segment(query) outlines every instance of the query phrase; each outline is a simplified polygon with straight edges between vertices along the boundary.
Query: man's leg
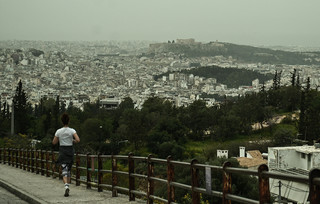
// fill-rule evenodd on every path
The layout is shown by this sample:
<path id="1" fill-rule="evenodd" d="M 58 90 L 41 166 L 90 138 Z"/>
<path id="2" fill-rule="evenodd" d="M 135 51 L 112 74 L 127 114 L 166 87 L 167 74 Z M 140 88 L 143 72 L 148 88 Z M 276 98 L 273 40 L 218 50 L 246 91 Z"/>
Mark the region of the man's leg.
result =
<path id="1" fill-rule="evenodd" d="M 70 170 L 72 169 L 69 169 L 69 165 L 65 164 L 62 164 L 62 172 L 63 180 L 65 188 L 65 192 L 64 196 L 67 197 L 69 196 L 69 190 L 70 192 L 69 186 L 71 179 L 71 174 Z"/>

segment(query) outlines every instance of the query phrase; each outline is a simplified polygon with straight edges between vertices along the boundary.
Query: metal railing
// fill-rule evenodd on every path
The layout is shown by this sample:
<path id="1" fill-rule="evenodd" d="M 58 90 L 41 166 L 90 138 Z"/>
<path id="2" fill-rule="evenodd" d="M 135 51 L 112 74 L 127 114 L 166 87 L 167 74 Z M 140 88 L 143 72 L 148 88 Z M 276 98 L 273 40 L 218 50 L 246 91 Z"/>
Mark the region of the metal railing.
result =
<path id="1" fill-rule="evenodd" d="M 77 184 L 84 183 L 89 190 L 94 185 L 100 193 L 104 189 L 111 189 L 113 197 L 117 197 L 118 191 L 128 194 L 129 201 L 134 201 L 136 196 L 144 197 L 148 203 L 152 203 L 156 200 L 166 203 L 174 203 L 175 199 L 175 189 L 178 188 L 190 191 L 192 196 L 192 203 L 200 203 L 200 193 L 215 197 L 221 198 L 223 204 L 229 204 L 233 201 L 249 204 L 259 204 L 271 203 L 271 199 L 269 185 L 269 178 L 285 180 L 302 183 L 309 185 L 309 200 L 311 204 L 320 204 L 320 169 L 315 169 L 311 170 L 308 176 L 302 176 L 278 173 L 279 172 L 269 172 L 267 165 L 260 165 L 257 171 L 240 168 L 232 168 L 230 162 L 225 162 L 223 166 L 215 166 L 199 164 L 197 160 L 192 160 L 190 163 L 186 162 L 174 161 L 170 156 L 166 159 L 162 159 L 154 158 L 150 155 L 147 157 L 134 156 L 131 152 L 128 156 L 120 155 L 102 155 L 78 154 L 75 154 L 75 163 L 73 167 L 74 176 L 72 178 Z M 11 165 L 21 169 L 54 178 L 58 176 L 61 180 L 61 167 L 58 171 L 55 163 L 58 152 L 50 151 L 22 149 L 0 148 L 0 163 Z M 231 175 L 233 174 L 249 175 L 258 177 L 259 183 L 259 200 L 254 200 L 236 195 L 232 194 L 232 182 Z M 222 178 L 223 184 L 222 191 L 216 191 L 211 189 L 200 187 L 200 171 L 207 171 L 205 170 L 222 172 Z M 191 185 L 175 182 L 175 167 L 180 166 L 190 169 Z M 163 184 L 167 186 L 167 198 L 162 198 L 154 195 L 155 186 L 155 182 Z M 166 167 L 166 179 L 160 177 L 155 175 L 155 165 L 162 165 Z M 136 179 L 140 179 L 144 180 L 147 187 L 146 191 L 136 190 Z M 140 174 L 136 172 L 136 166 L 137 162 L 142 162 L 146 165 L 145 174 Z M 128 180 L 128 187 L 123 187 L 117 184 L 119 176 L 125 176 Z M 119 171 L 119 162 L 127 164 L 127 171 Z M 111 182 L 103 182 L 103 175 L 111 174 Z M 104 169 L 103 166 L 107 161 L 105 160 L 109 160 L 111 169 Z M 91 181 L 93 171 L 97 177 L 97 182 Z M 80 179 L 81 174 L 85 174 L 85 180 Z M 85 165 L 81 165 L 81 159 L 85 161 Z"/>

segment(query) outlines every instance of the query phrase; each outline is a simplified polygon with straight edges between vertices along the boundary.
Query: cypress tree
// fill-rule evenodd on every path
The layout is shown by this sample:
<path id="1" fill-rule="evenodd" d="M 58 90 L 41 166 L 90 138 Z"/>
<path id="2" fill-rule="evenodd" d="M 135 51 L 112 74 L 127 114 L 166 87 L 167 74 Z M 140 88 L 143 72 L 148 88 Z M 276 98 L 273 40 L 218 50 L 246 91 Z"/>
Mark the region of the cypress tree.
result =
<path id="1" fill-rule="evenodd" d="M 296 85 L 295 79 L 296 77 L 296 70 L 295 68 L 292 74 L 291 81 L 291 85 L 294 86 Z"/>
<path id="2" fill-rule="evenodd" d="M 20 80 L 16 89 L 16 91 L 15 95 L 13 99 L 14 104 L 15 124 L 15 130 L 19 133 L 24 133 L 24 135 L 27 131 L 29 121 L 27 112 L 28 113 L 27 109 L 28 109 L 27 103 L 27 99 L 28 99 L 26 94 L 22 87 L 22 83 L 21 80 Z"/>
<path id="3" fill-rule="evenodd" d="M 56 130 L 59 126 L 59 117 L 60 109 L 60 105 L 59 94 L 56 98 L 55 104 L 53 108 L 54 125 L 54 127 Z"/>

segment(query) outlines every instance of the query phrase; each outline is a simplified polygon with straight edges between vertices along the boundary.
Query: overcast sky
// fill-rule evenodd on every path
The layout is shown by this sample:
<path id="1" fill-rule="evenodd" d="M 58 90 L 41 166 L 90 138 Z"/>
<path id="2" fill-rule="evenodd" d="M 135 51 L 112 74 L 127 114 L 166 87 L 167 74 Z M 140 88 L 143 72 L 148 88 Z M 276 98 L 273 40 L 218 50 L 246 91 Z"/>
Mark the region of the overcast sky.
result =
<path id="1" fill-rule="evenodd" d="M 86 0 L 0 0 L 0 40 L 124 40 L 144 40 L 165 41 L 180 38 L 194 38 L 200 42 L 218 41 L 252 45 L 279 45 L 320 46 L 320 11 L 320 0 L 191 0 Z"/>

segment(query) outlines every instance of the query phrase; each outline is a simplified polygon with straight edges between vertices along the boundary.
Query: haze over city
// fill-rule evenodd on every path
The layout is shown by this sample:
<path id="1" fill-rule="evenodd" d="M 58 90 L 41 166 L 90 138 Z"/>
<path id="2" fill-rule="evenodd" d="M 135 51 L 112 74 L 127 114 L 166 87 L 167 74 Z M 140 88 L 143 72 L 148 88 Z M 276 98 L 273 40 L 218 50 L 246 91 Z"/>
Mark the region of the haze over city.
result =
<path id="1" fill-rule="evenodd" d="M 101 0 L 86 1 L 82 0 L 54 1 L 32 0 L 28 1 L 20 0 L 0 1 L 0 40 L 36 40 L 49 41 L 60 40 L 84 41 L 107 40 L 134 40 L 165 41 L 180 38 L 194 38 L 202 42 L 217 41 L 251 45 L 262 45 L 305 46 L 320 47 L 320 29 L 318 25 L 320 1 L 312 0 L 307 2 L 295 0 L 275 1 L 232 0 L 226 1 L 187 1 L 177 0 L 173 1 L 165 0 L 157 1 L 141 0 L 137 1 L 109 0 L 105 1 Z"/>

